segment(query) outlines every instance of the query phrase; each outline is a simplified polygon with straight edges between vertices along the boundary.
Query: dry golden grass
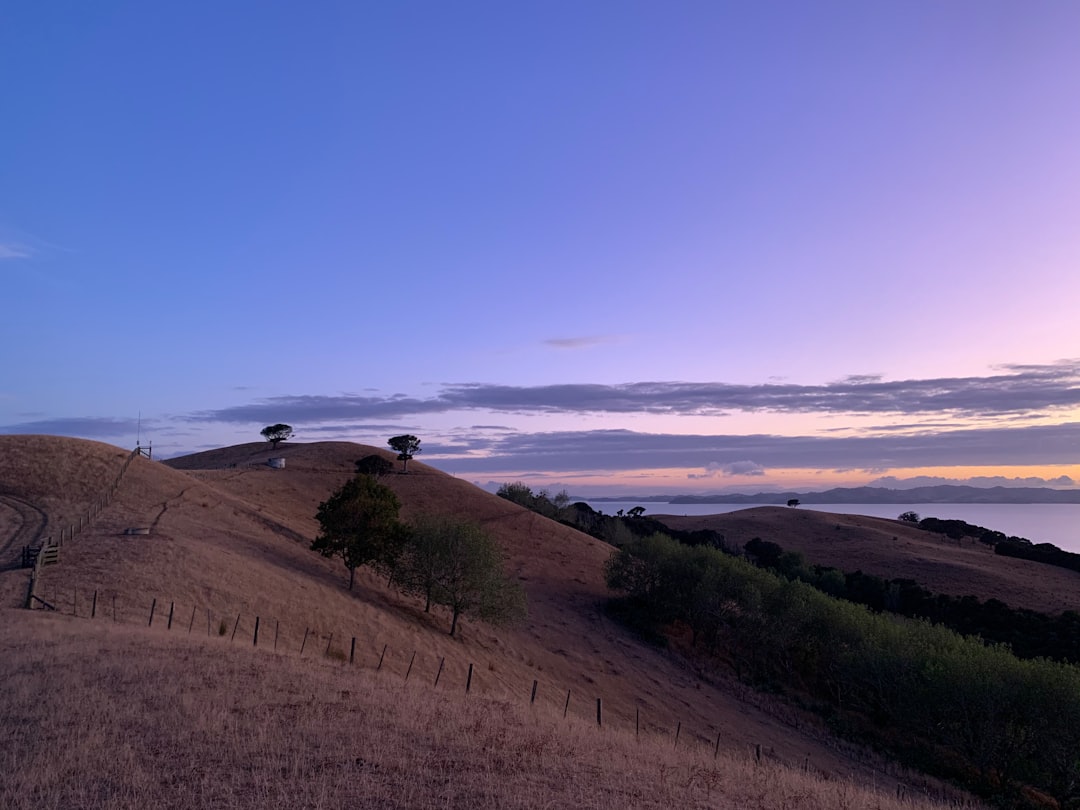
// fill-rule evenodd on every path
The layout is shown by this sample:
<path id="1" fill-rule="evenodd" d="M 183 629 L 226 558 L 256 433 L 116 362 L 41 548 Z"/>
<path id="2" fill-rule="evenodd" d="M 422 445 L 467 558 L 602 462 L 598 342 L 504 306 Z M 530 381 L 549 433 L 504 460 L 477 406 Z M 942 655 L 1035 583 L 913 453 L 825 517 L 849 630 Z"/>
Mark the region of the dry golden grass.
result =
<path id="1" fill-rule="evenodd" d="M 17 810 L 61 808 L 371 808 L 690 808 L 910 810 L 943 806 L 923 799 L 896 800 L 894 783 L 886 782 L 879 791 L 839 778 L 826 779 L 766 760 L 756 763 L 750 751 L 713 753 L 713 748 L 685 736 L 676 749 L 671 737 L 612 730 L 551 708 L 463 693 L 462 682 L 445 677 L 435 689 L 431 680 L 349 666 L 320 656 L 304 660 L 203 638 L 37 613 L 7 611 L 0 632 L 1 717 L 7 743 L 0 747 L 0 806 Z"/>
<path id="2" fill-rule="evenodd" d="M 1054 614 L 1066 610 L 1075 610 L 1080 602 L 1080 573 L 1048 565 L 996 555 L 991 548 L 969 538 L 960 543 L 900 521 L 864 516 L 829 513 L 822 508 L 761 507 L 708 516 L 654 515 L 656 519 L 677 530 L 713 529 L 723 534 L 728 542 L 741 545 L 755 537 L 779 543 L 785 550 L 801 552 L 810 563 L 893 578 L 910 578 L 932 591 L 955 596 L 973 595 L 983 599 L 996 598 L 1012 606 Z"/>
<path id="3" fill-rule="evenodd" d="M 498 539 L 529 600 L 529 619 L 519 627 L 497 629 L 465 621 L 460 638 L 447 637 L 448 617 L 388 588 L 381 579 L 361 568 L 354 592 L 347 592 L 345 567 L 309 551 L 317 505 L 352 474 L 355 460 L 378 449 L 338 442 L 315 444 L 241 445 L 168 462 L 133 459 L 117 496 L 87 529 L 63 546 L 60 565 L 44 569 L 39 594 L 67 613 L 88 617 L 94 591 L 99 618 L 113 615 L 132 632 L 144 625 L 155 600 L 154 643 L 131 641 L 99 622 L 44 624 L 15 613 L 0 653 L 7 665 L 31 667 L 48 680 L 83 677 L 108 682 L 126 664 L 145 674 L 119 680 L 125 686 L 110 697 L 85 681 L 73 681 L 65 699 L 105 715 L 145 678 L 166 691 L 168 665 L 220 674 L 200 685 L 196 675 L 185 676 L 182 687 L 215 705 L 239 698 L 230 683 L 260 673 L 248 687 L 259 695 L 243 715 L 261 711 L 309 665 L 293 661 L 306 635 L 305 656 L 320 655 L 332 636 L 331 652 L 347 656 L 346 639 L 358 638 L 358 666 L 373 667 L 378 649 L 389 646 L 382 676 L 403 679 L 412 651 L 418 651 L 410 682 L 431 683 L 442 659 L 446 684 L 462 685 L 470 662 L 475 665 L 474 693 L 487 699 L 518 701 L 538 681 L 538 711 L 561 715 L 567 689 L 572 693 L 570 712 L 588 725 L 597 697 L 604 699 L 605 731 L 631 728 L 639 711 L 644 731 L 670 741 L 679 723 L 683 743 L 711 744 L 720 734 L 722 751 L 738 758 L 760 744 L 767 762 L 808 768 L 836 785 L 903 781 L 912 791 L 933 783 L 915 774 L 898 773 L 884 759 L 834 741 L 816 718 L 749 691 L 731 679 L 701 680 L 678 656 L 646 646 L 604 614 L 603 567 L 611 548 L 414 460 L 407 475 L 391 474 L 383 480 L 401 496 L 404 517 L 429 512 L 478 520 Z M 40 505 L 51 523 L 81 512 L 114 477 L 126 454 L 115 447 L 69 439 L 0 436 L 0 492 Z M 297 785 L 267 785 L 272 769 L 262 771 L 260 787 L 232 787 L 225 798 L 214 798 L 209 755 L 199 754 L 188 780 L 219 806 L 262 806 L 261 797 L 281 805 L 320 806 L 318 796 Z M 217 666 L 206 657 L 223 624 L 228 639 L 236 628 L 233 656 L 249 645 L 256 615 L 261 619 L 260 648 L 265 649 L 278 629 L 280 656 L 229 657 Z M 115 733 L 128 747 L 154 746 L 171 709 L 144 697 L 136 700 L 151 712 L 143 724 Z M 78 758 L 60 782 L 87 782 L 100 754 L 87 731 Z M 25 593 L 24 571 L 0 572 L 0 598 L 5 606 L 18 604 Z M 237 742 L 224 726 L 199 738 L 225 756 Z M 133 807 L 143 789 L 151 797 L 171 796 L 148 775 L 137 786 L 124 788 Z M 333 751 L 338 743 L 309 742 L 318 732 L 313 726 L 288 746 Z M 566 790 L 591 790 L 577 771 L 555 806 L 574 804 Z M 270 456 L 286 457 L 286 470 L 272 470 L 264 464 Z M 172 634 L 160 635 L 171 604 L 175 615 Z M 271 737 L 279 731 L 247 729 L 241 737 Z M 150 527 L 150 536 L 124 536 L 128 527 Z M 518 806 L 544 806 L 539 793 L 525 793 L 532 803 Z M 315 714 L 336 711 L 321 697 Z M 46 661 L 35 650 L 42 643 L 52 651 Z M 112 651 L 93 652 L 107 640 Z"/>

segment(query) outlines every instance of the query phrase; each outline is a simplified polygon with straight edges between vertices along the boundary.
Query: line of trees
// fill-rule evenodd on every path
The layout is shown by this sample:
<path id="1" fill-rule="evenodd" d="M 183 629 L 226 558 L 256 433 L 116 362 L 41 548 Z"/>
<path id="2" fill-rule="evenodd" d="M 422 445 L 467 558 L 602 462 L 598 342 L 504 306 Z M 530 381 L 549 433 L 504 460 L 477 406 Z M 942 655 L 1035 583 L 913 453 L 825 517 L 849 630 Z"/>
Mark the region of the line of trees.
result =
<path id="1" fill-rule="evenodd" d="M 399 521 L 400 500 L 372 474 L 358 473 L 320 505 L 316 515 L 321 531 L 310 547 L 324 556 L 342 560 L 349 572 L 349 590 L 353 590 L 356 568 L 366 565 L 385 575 L 400 591 L 425 598 L 425 611 L 430 612 L 432 605 L 444 605 L 451 613 L 450 635 L 455 635 L 463 616 L 494 624 L 518 621 L 526 615 L 526 602 L 523 589 L 504 575 L 501 551 L 496 542 L 479 524 L 425 515 L 408 524 Z M 358 468 L 383 469 L 368 458 L 357 462 Z"/>
<path id="2" fill-rule="evenodd" d="M 917 768 L 956 780 L 1004 806 L 1025 806 L 1036 788 L 1070 808 L 1080 803 L 1080 668 L 1045 660 L 1020 660 L 1001 645 L 986 645 L 930 623 L 896 618 L 826 595 L 805 583 L 783 577 L 710 547 L 688 547 L 662 534 L 633 539 L 612 556 L 606 571 L 608 586 L 620 595 L 611 602 L 615 613 L 656 639 L 682 627 L 690 628 L 692 649 L 705 667 L 730 667 L 747 683 L 791 695 L 824 715 L 836 732 L 880 746 Z"/>

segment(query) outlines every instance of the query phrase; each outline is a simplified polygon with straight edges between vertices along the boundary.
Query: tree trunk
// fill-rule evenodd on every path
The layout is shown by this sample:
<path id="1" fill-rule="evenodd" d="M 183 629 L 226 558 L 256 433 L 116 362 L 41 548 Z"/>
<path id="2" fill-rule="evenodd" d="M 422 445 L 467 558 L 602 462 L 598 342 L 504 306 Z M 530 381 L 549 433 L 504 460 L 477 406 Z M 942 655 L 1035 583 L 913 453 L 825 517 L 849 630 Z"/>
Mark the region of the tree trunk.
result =
<path id="1" fill-rule="evenodd" d="M 349 585 L 349 590 L 352 591 L 353 589 L 355 574 L 355 567 L 350 567 L 349 570 L 350 574 Z"/>
<path id="2" fill-rule="evenodd" d="M 452 618 L 452 622 L 451 627 L 449 633 L 452 636 L 454 636 L 460 612 L 458 609 L 454 609 Z"/>

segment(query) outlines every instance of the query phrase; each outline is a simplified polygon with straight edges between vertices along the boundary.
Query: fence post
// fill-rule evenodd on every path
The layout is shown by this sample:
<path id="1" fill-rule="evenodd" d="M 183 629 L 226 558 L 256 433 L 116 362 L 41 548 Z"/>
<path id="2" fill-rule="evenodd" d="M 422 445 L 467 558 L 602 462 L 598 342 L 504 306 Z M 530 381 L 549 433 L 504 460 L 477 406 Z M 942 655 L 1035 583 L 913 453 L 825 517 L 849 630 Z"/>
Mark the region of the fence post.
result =
<path id="1" fill-rule="evenodd" d="M 473 673 L 473 664 L 471 663 L 469 664 L 468 673 L 466 687 L 466 694 L 469 694 L 471 686 L 471 682 Z"/>
<path id="2" fill-rule="evenodd" d="M 598 726 L 602 726 L 602 700 L 598 697 L 596 700 L 596 714 L 597 722 Z"/>
<path id="3" fill-rule="evenodd" d="M 171 625 L 173 620 L 174 612 L 174 602 L 170 602 L 170 608 L 168 620 L 167 625 L 167 629 L 171 630 Z"/>
<path id="4" fill-rule="evenodd" d="M 714 751 L 714 759 L 717 759 L 718 753 L 721 737 L 721 732 L 718 731 Z"/>
<path id="5" fill-rule="evenodd" d="M 530 701 L 530 706 L 534 703 L 536 696 L 538 684 L 538 680 L 534 679 L 532 685 Z"/>
<path id="6" fill-rule="evenodd" d="M 95 589 L 93 593 L 92 605 L 91 618 L 95 618 L 96 616 L 97 589 Z"/>
<path id="7" fill-rule="evenodd" d="M 437 688 L 444 667 L 445 661 L 445 657 L 440 658 L 440 662 L 437 674 L 435 680 L 433 688 Z"/>
<path id="8" fill-rule="evenodd" d="M 755 750 L 755 758 L 757 763 L 760 763 L 761 759 L 761 745 L 756 743 Z"/>
<path id="9" fill-rule="evenodd" d="M 351 640 L 349 660 L 351 666 L 354 662 L 355 650 L 356 638 L 352 636 Z"/>
<path id="10" fill-rule="evenodd" d="M 191 633 L 196 612 L 198 606 L 193 606 L 193 609 L 190 621 L 189 622 L 189 634 Z"/>
<path id="11" fill-rule="evenodd" d="M 635 707 L 635 737 L 638 737 L 640 732 L 640 707 Z"/>
<path id="12" fill-rule="evenodd" d="M 238 615 L 234 623 L 234 628 L 230 638 L 230 642 L 234 640 L 241 614 Z"/>
<path id="13" fill-rule="evenodd" d="M 564 707 L 564 713 L 563 717 L 566 718 L 570 699 L 571 691 L 569 688 L 568 690 Z"/>
<path id="14" fill-rule="evenodd" d="M 275 625 L 274 648 L 275 653 L 277 649 L 278 640 L 279 626 L 279 619 L 275 619 Z"/>
<path id="15" fill-rule="evenodd" d="M 405 675 L 404 681 L 407 682 L 416 657 L 416 652 L 414 649 L 407 671 Z"/>
<path id="16" fill-rule="evenodd" d="M 149 619 L 148 626 L 152 626 L 152 623 L 156 606 L 156 598 L 153 598 Z"/>
<path id="17" fill-rule="evenodd" d="M 305 632 L 304 637 L 300 651 L 300 656 L 302 657 L 306 643 L 307 638 L 309 633 L 309 629 L 305 627 Z"/>
<path id="18" fill-rule="evenodd" d="M 329 636 L 327 646 L 324 655 L 328 656 L 330 652 L 333 636 L 332 631 Z"/>
<path id="19" fill-rule="evenodd" d="M 679 738 L 681 731 L 681 720 L 677 724 L 677 728 L 674 741 L 674 748 L 677 748 Z"/>
<path id="20" fill-rule="evenodd" d="M 256 616 L 255 626 L 254 631 L 253 646 L 257 647 L 258 641 L 258 636 L 260 620 L 260 616 Z"/>
<path id="21" fill-rule="evenodd" d="M 380 670 L 383 664 L 385 653 L 387 649 L 387 644 L 384 644 L 382 650 L 377 668 L 377 672 Z"/>

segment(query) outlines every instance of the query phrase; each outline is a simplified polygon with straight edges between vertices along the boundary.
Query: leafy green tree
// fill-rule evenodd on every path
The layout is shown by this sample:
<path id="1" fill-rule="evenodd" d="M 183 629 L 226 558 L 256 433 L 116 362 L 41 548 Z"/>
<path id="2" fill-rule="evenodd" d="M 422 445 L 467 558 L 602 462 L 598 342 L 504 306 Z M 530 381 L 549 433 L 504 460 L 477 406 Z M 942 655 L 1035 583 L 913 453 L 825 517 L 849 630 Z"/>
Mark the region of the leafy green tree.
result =
<path id="1" fill-rule="evenodd" d="M 310 547 L 327 558 L 340 557 L 349 571 L 349 590 L 353 589 L 356 568 L 369 563 L 385 570 L 392 571 L 405 541 L 403 527 L 398 521 L 400 502 L 391 490 L 368 475 L 357 475 L 345 484 L 326 501 L 320 504 L 316 517 L 322 530 Z"/>
<path id="2" fill-rule="evenodd" d="M 279 423 L 264 427 L 260 432 L 264 439 L 272 443 L 273 449 L 276 449 L 279 442 L 288 440 L 293 434 L 293 429 L 290 425 Z"/>
<path id="3" fill-rule="evenodd" d="M 504 575 L 501 552 L 494 539 L 476 524 L 448 519 L 422 518 L 411 527 L 409 546 L 401 560 L 399 579 L 405 589 L 425 597 L 425 610 L 430 610 L 431 604 L 441 604 L 450 609 L 452 616 L 449 635 L 455 635 L 460 617 L 469 616 L 488 623 L 497 624 L 519 620 L 525 616 L 526 604 L 523 590 Z"/>
<path id="4" fill-rule="evenodd" d="M 369 475 L 378 479 L 391 472 L 393 468 L 392 463 L 381 456 L 377 454 L 371 454 L 355 462 L 357 474 Z"/>
<path id="5" fill-rule="evenodd" d="M 393 437 L 388 440 L 388 444 L 394 451 L 398 453 L 397 459 L 403 462 L 403 472 L 407 472 L 407 467 L 408 461 L 421 452 L 420 443 L 420 439 L 413 435 L 406 434 Z"/>
<path id="6" fill-rule="evenodd" d="M 921 519 L 918 513 L 913 511 L 906 511 L 898 516 L 898 520 L 905 522 L 917 524 Z"/>

